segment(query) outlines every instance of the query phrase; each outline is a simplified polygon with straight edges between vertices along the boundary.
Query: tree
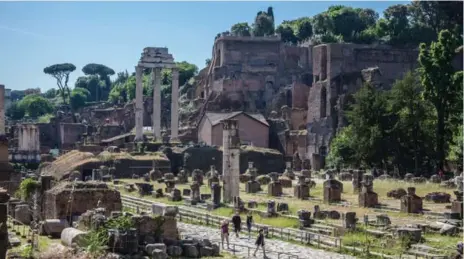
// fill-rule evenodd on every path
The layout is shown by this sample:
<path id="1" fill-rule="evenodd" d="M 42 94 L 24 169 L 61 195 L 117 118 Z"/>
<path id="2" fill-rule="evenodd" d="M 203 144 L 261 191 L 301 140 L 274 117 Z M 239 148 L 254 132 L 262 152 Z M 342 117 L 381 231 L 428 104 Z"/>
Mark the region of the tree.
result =
<path id="1" fill-rule="evenodd" d="M 279 25 L 275 31 L 281 35 L 281 39 L 284 43 L 285 42 L 296 44 L 298 42 L 298 38 L 294 35 L 294 32 L 290 26 L 286 25 Z"/>
<path id="2" fill-rule="evenodd" d="M 43 94 L 44 97 L 48 99 L 52 99 L 56 97 L 57 93 L 56 89 L 52 88 L 48 90 Z"/>
<path id="3" fill-rule="evenodd" d="M 454 30 L 455 26 L 459 26 L 458 30 L 462 35 L 463 12 L 463 1 L 413 1 L 410 5 L 410 11 L 412 15 L 412 22 L 417 26 L 430 28 L 434 33 L 436 38 L 442 30 L 447 30 L 451 31 Z"/>
<path id="4" fill-rule="evenodd" d="M 262 36 L 273 35 L 274 33 L 274 23 L 273 18 L 268 15 L 267 13 L 263 12 L 259 12 L 256 17 L 253 26 L 253 35 L 256 36 Z"/>
<path id="5" fill-rule="evenodd" d="M 211 63 L 211 59 L 209 58 L 208 57 L 205 61 L 205 66 L 208 67 L 209 67 Z"/>
<path id="6" fill-rule="evenodd" d="M 82 72 L 86 75 L 100 76 L 99 77 L 99 79 L 105 82 L 103 86 L 108 91 L 110 91 L 111 87 L 111 82 L 109 76 L 114 75 L 115 71 L 112 69 L 106 66 L 101 64 L 89 63 L 82 68 Z M 95 89 L 96 95 L 96 101 L 101 101 L 99 100 L 103 97 L 101 89 L 102 90 L 100 85 L 94 85 L 94 87 L 98 87 Z"/>
<path id="7" fill-rule="evenodd" d="M 6 116 L 12 119 L 13 120 L 18 120 L 22 119 L 25 115 L 25 111 L 24 107 L 20 106 L 19 103 L 20 102 L 13 102 L 6 112 Z"/>
<path id="8" fill-rule="evenodd" d="M 354 102 L 346 113 L 347 119 L 352 128 L 352 136 L 353 150 L 356 150 L 355 155 L 355 161 L 370 166 L 385 166 L 387 161 L 389 150 L 389 140 L 388 132 L 391 124 L 390 117 L 387 111 L 387 104 L 386 95 L 382 92 L 376 89 L 370 83 L 365 83 L 358 92 L 354 94 Z"/>
<path id="9" fill-rule="evenodd" d="M 83 88 L 74 88 L 71 94 L 70 99 L 70 103 L 74 110 L 76 110 L 84 106 L 85 106 L 85 104 L 91 94 L 90 93 L 87 89 Z"/>
<path id="10" fill-rule="evenodd" d="M 299 40 L 299 41 L 303 41 L 310 38 L 313 34 L 313 30 L 312 23 L 310 19 L 306 17 L 303 18 L 298 20 L 297 23 L 297 29 L 295 30 L 295 34 Z"/>
<path id="11" fill-rule="evenodd" d="M 88 100 L 95 101 L 99 101 L 99 96 L 101 96 L 101 89 L 106 87 L 105 86 L 105 82 L 101 80 L 99 76 L 97 75 L 91 75 L 87 76 L 84 76 L 77 79 L 75 84 L 75 88 L 81 88 L 86 89 L 89 91 L 90 95 Z"/>
<path id="12" fill-rule="evenodd" d="M 43 69 L 44 73 L 49 75 L 56 79 L 59 90 L 63 100 L 63 104 L 67 104 L 65 90 L 68 94 L 69 97 L 70 95 L 70 91 L 68 85 L 69 78 L 69 74 L 74 71 L 75 71 L 76 68 L 74 64 L 68 63 L 64 63 L 60 64 L 54 64 Z"/>
<path id="13" fill-rule="evenodd" d="M 440 32 L 437 42 L 432 42 L 429 47 L 425 43 L 421 43 L 419 49 L 419 63 L 420 65 L 418 69 L 422 85 L 424 86 L 424 97 L 434 105 L 437 115 L 436 141 L 437 163 L 438 169 L 443 169 L 444 162 L 446 155 L 445 151 L 447 146 L 452 140 L 452 130 L 460 121 L 462 124 L 462 87 L 463 71 L 455 72 L 452 62 L 455 56 L 455 51 L 462 43 L 462 38 L 452 34 L 446 29 Z"/>
<path id="14" fill-rule="evenodd" d="M 26 95 L 19 103 L 19 104 L 26 113 L 28 115 L 33 118 L 41 116 L 52 112 L 53 111 L 53 107 L 50 101 L 39 95 Z"/>
<path id="15" fill-rule="evenodd" d="M 243 23 L 238 23 L 232 26 L 231 29 L 231 34 L 237 36 L 251 36 L 251 29 L 247 22 L 241 22 Z"/>
<path id="16" fill-rule="evenodd" d="M 389 108 L 391 113 L 395 118 L 391 131 L 392 137 L 391 145 L 394 151 L 391 155 L 394 160 L 393 162 L 403 171 L 411 172 L 413 169 L 417 176 L 422 168 L 429 172 L 432 165 L 428 163 L 435 154 L 429 150 L 433 150 L 434 145 L 433 128 L 436 119 L 432 104 L 422 98 L 423 87 L 420 83 L 417 75 L 409 72 L 402 79 L 395 82 L 389 93 Z"/>

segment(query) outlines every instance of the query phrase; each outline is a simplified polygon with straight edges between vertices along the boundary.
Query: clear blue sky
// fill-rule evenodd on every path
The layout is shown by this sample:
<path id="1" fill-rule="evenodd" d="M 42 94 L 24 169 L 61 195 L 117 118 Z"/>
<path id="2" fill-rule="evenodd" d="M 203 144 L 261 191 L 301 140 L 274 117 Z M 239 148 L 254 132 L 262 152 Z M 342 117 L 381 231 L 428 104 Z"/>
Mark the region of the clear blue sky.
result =
<path id="1" fill-rule="evenodd" d="M 88 63 L 99 63 L 109 66 L 117 72 L 127 70 L 132 73 L 144 47 L 151 46 L 167 46 L 177 61 L 186 61 L 196 64 L 200 69 L 204 67 L 205 59 L 210 57 L 213 41 L 217 33 L 229 30 L 230 26 L 238 22 L 252 22 L 257 12 L 261 10 L 266 10 L 268 6 L 273 6 L 277 25 L 283 20 L 289 20 L 305 16 L 312 16 L 325 10 L 331 5 L 340 4 L 356 7 L 372 8 L 381 14 L 384 9 L 391 5 L 407 2 L 379 2 L 371 1 L 369 2 L 0 2 L 0 83 L 11 89 L 20 90 L 39 86 L 43 92 L 57 85 L 55 80 L 42 72 L 43 68 L 51 64 L 68 62 L 76 65 L 77 69 L 71 76 L 69 85 L 73 86 L 77 77 L 83 75 L 81 68 Z"/>

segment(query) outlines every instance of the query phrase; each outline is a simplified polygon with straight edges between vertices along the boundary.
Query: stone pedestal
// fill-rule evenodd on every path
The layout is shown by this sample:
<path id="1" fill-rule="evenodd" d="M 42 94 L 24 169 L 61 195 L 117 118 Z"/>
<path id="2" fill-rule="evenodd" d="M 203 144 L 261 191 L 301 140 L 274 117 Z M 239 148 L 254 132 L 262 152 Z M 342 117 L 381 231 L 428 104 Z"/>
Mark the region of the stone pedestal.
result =
<path id="1" fill-rule="evenodd" d="M 260 183 L 255 180 L 251 180 L 247 182 L 245 187 L 246 191 L 246 193 L 256 193 L 260 191 L 261 189 Z"/>
<path id="2" fill-rule="evenodd" d="M 352 175 L 352 179 L 353 191 L 354 193 L 358 193 L 361 191 L 363 178 L 364 171 L 360 170 L 354 170 Z"/>
<path id="3" fill-rule="evenodd" d="M 195 169 L 194 171 L 193 169 L 192 176 L 192 180 L 193 182 L 197 182 L 198 184 L 203 185 L 203 181 L 204 177 L 203 171 L 202 171 L 199 169 Z"/>
<path id="4" fill-rule="evenodd" d="M 341 201 L 341 196 L 342 188 L 343 184 L 335 179 L 330 179 L 332 180 L 326 180 L 323 184 L 324 203 L 328 203 L 337 202 Z"/>
<path id="5" fill-rule="evenodd" d="M 283 176 L 287 177 L 292 180 L 295 179 L 295 175 L 292 168 L 291 167 L 291 162 L 286 162 L 286 168 L 283 174 Z"/>
<path id="6" fill-rule="evenodd" d="M 268 195 L 271 196 L 281 196 L 283 193 L 282 188 L 283 190 L 281 183 L 278 181 L 272 181 L 268 186 Z"/>
<path id="7" fill-rule="evenodd" d="M 416 195 L 415 192 L 416 191 L 414 187 L 408 187 L 407 190 L 408 194 L 402 197 L 401 200 L 401 209 L 400 207 L 401 212 L 406 213 L 421 213 L 423 209 L 423 203 L 422 198 Z"/>
<path id="8" fill-rule="evenodd" d="M 218 183 L 213 183 L 211 186 L 212 199 L 212 203 L 214 207 L 214 208 L 218 208 L 220 206 L 221 202 L 221 194 L 222 188 L 220 184 Z"/>
<path id="9" fill-rule="evenodd" d="M 456 214 L 459 215 L 459 219 L 463 219 L 463 192 L 461 191 L 455 191 L 456 198 L 457 199 L 453 201 L 451 207 L 451 212 Z"/>
<path id="10" fill-rule="evenodd" d="M 192 204 L 196 204 L 197 203 L 201 200 L 200 193 L 200 184 L 197 182 L 193 182 L 190 187 L 191 187 L 191 200 Z"/>
<path id="11" fill-rule="evenodd" d="M 397 233 L 399 238 L 404 237 L 408 238 L 412 243 L 417 243 L 421 241 L 422 233 L 421 229 L 414 228 L 410 228 L 404 227 L 406 228 L 401 228 L 397 229 Z"/>
<path id="12" fill-rule="evenodd" d="M 314 222 L 313 218 L 312 220 L 311 217 L 311 212 L 306 210 L 300 210 L 298 211 L 298 215 L 300 226 L 300 228 L 311 227 L 311 226 Z"/>
<path id="13" fill-rule="evenodd" d="M 294 197 L 299 199 L 303 200 L 308 198 L 310 193 L 310 187 L 305 181 L 305 176 L 301 175 L 299 175 L 298 178 L 298 183 L 294 188 Z"/>
<path id="14" fill-rule="evenodd" d="M 343 214 L 342 215 L 343 227 L 347 229 L 353 230 L 356 228 L 356 224 L 358 219 L 356 217 L 356 213 L 354 212 L 348 212 Z"/>
<path id="15" fill-rule="evenodd" d="M 267 207 L 266 216 L 268 217 L 272 217 L 277 216 L 276 208 L 276 204 L 275 201 L 271 200 L 269 202 L 268 200 Z"/>
<path id="16" fill-rule="evenodd" d="M 359 206 L 362 207 L 374 207 L 379 204 L 378 203 L 378 197 L 377 193 L 373 192 L 373 176 L 368 174 L 369 175 L 364 175 L 363 178 L 362 185 L 363 185 L 361 193 L 359 193 L 358 198 Z"/>

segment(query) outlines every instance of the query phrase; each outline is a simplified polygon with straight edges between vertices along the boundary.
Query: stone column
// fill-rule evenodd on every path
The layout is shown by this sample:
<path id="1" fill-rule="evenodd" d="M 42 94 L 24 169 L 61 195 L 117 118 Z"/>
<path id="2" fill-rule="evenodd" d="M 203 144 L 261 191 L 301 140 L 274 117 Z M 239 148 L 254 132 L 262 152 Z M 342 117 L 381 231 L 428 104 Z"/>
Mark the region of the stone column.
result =
<path id="1" fill-rule="evenodd" d="M 161 134 L 161 89 L 160 91 L 161 83 L 161 68 L 153 68 L 152 71 L 152 80 L 154 85 L 153 90 L 154 88 L 153 99 L 153 125 L 152 123 L 154 140 L 157 141 L 162 141 Z"/>
<path id="2" fill-rule="evenodd" d="M 239 188 L 240 180 L 239 182 L 240 168 L 240 141 L 238 133 L 238 120 L 222 120 L 223 126 L 223 192 L 223 202 L 228 203 L 232 202 L 234 198 L 239 196 Z"/>
<path id="3" fill-rule="evenodd" d="M 136 74 L 136 92 L 135 113 L 135 119 L 136 135 L 134 140 L 135 142 L 142 141 L 143 141 L 143 115 L 144 111 L 143 96 L 143 67 L 139 66 L 135 66 Z"/>
<path id="4" fill-rule="evenodd" d="M 172 71 L 172 93 L 171 114 L 171 142 L 173 141 L 177 141 L 178 139 L 178 129 L 179 125 L 178 118 L 178 111 L 179 107 L 178 103 L 179 87 L 179 72 L 177 68 L 173 68 Z"/>

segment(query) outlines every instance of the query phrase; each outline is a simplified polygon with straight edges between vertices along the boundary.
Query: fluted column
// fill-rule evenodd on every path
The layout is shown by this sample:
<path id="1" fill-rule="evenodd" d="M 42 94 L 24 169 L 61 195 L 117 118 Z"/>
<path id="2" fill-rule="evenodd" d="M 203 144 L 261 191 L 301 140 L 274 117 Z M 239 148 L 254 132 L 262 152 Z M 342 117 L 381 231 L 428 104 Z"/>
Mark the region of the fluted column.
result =
<path id="1" fill-rule="evenodd" d="M 154 88 L 153 99 L 153 132 L 154 140 L 157 141 L 162 141 L 161 134 L 161 88 L 161 68 L 153 68 L 152 73 L 152 81 L 154 85 L 153 90 Z"/>
<path id="2" fill-rule="evenodd" d="M 136 96 L 135 111 L 135 115 L 136 135 L 134 141 L 138 142 L 139 141 L 143 141 L 143 87 L 143 67 L 137 66 L 135 67 L 136 71 Z"/>
<path id="3" fill-rule="evenodd" d="M 173 68 L 172 71 L 172 92 L 171 97 L 172 95 L 171 110 L 171 141 L 177 141 L 178 139 L 178 126 L 179 128 L 178 114 L 179 104 L 178 106 L 179 84 L 179 72 L 177 68 Z"/>

